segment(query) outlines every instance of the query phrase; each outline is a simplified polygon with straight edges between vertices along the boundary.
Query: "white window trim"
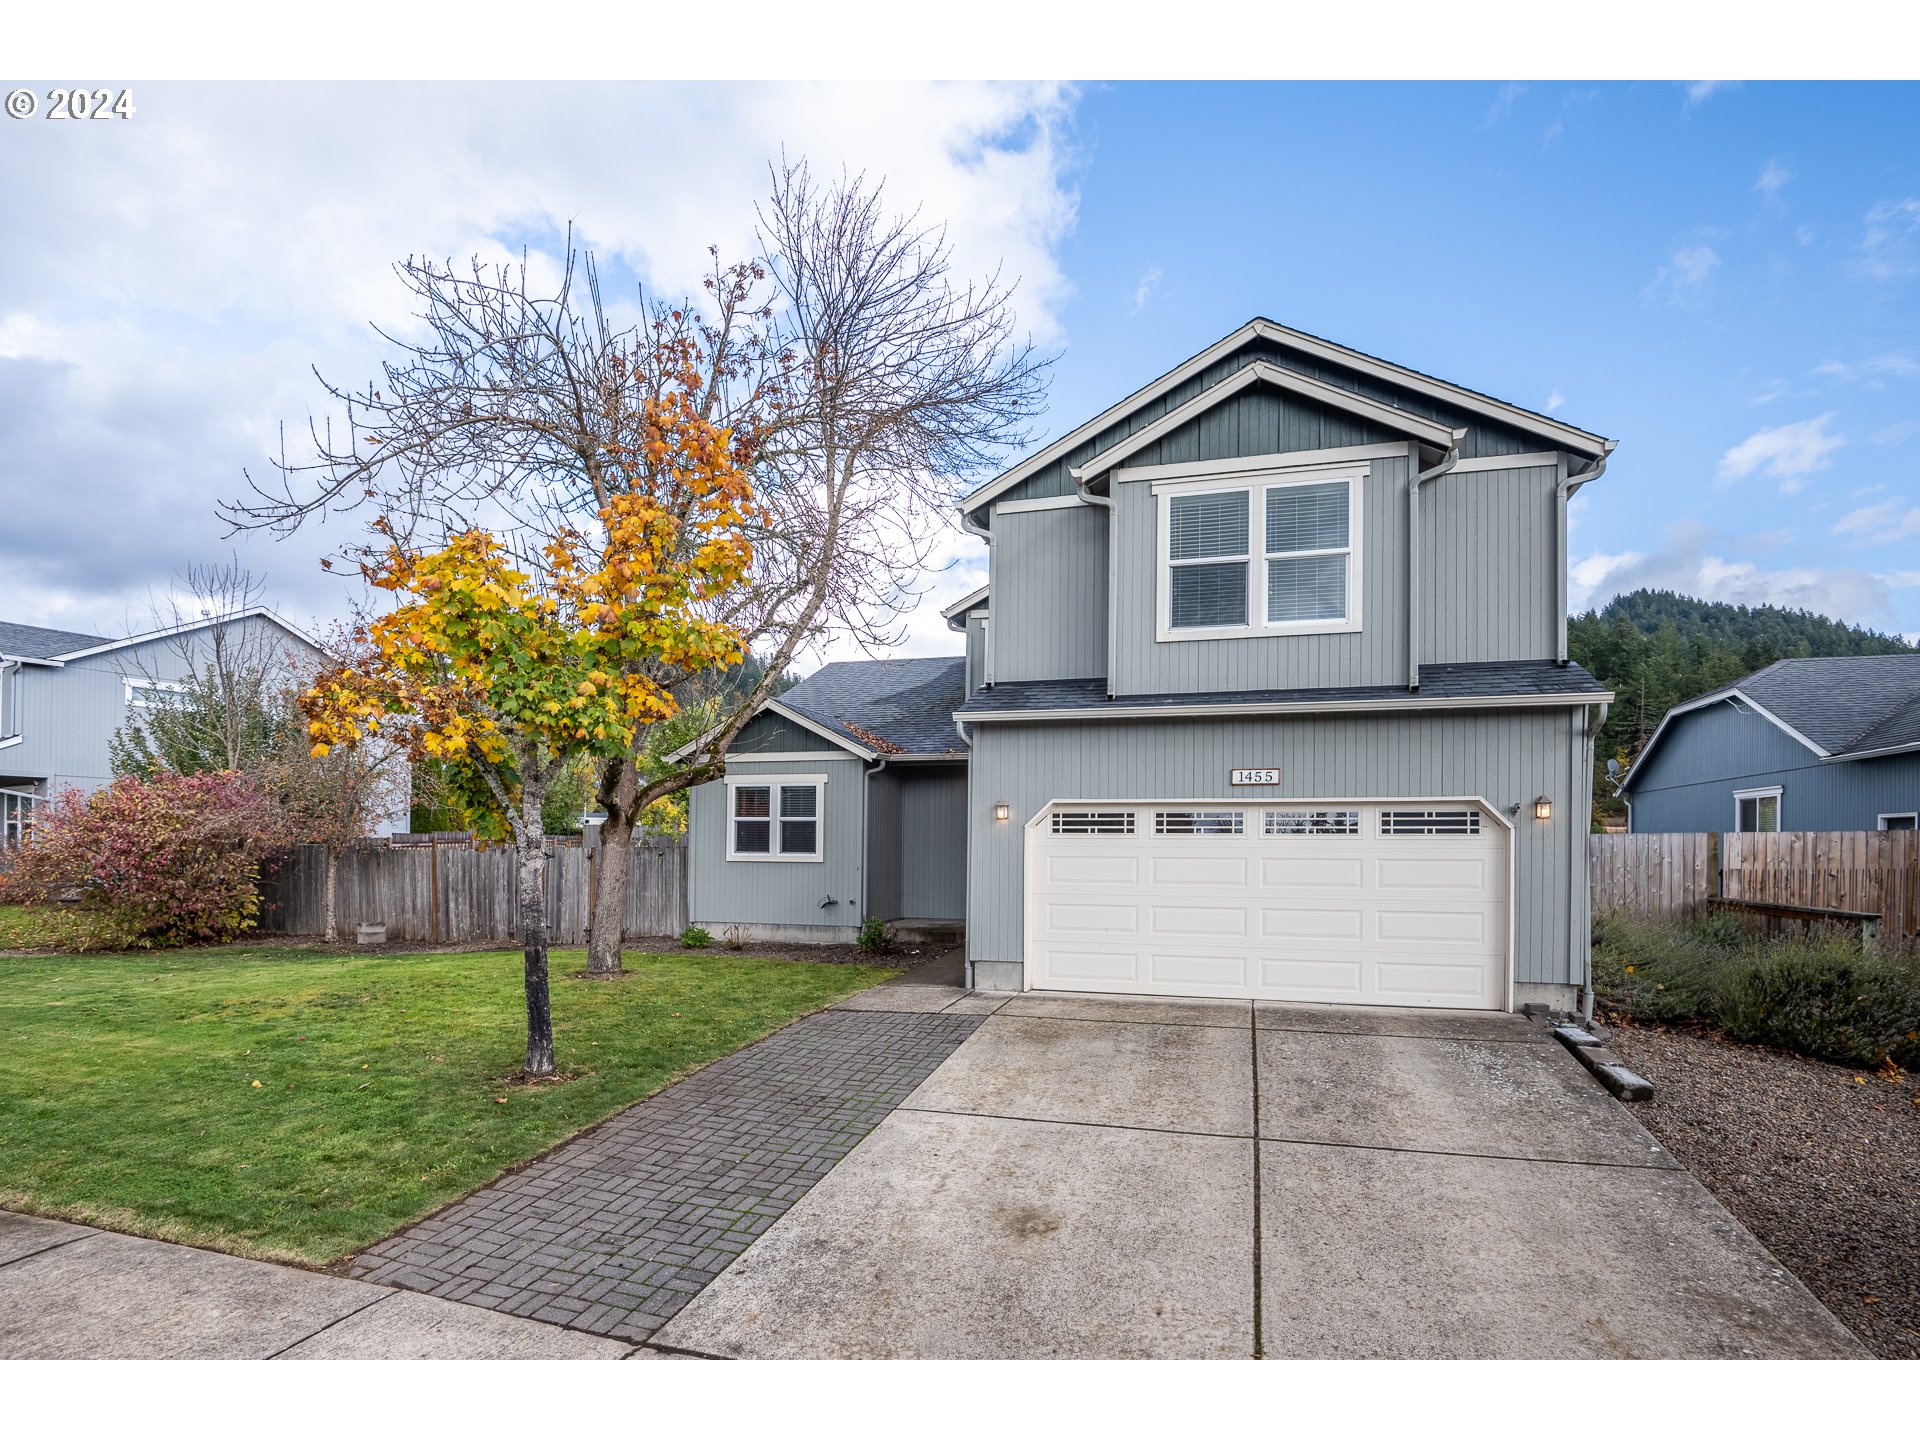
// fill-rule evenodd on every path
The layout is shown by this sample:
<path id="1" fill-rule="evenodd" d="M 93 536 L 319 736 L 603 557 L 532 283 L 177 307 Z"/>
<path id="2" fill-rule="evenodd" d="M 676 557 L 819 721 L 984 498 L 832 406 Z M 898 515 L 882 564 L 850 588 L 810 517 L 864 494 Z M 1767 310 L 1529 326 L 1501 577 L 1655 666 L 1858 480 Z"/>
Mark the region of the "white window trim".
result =
<path id="1" fill-rule="evenodd" d="M 1774 786 L 1737 790 L 1733 792 L 1734 812 L 1732 829 L 1734 833 L 1779 833 L 1784 827 L 1783 786 Z M 1740 810 L 1741 802 L 1749 799 L 1757 800 L 1769 797 L 1776 798 L 1776 832 L 1744 832 L 1740 826 Z"/>
<path id="2" fill-rule="evenodd" d="M 169 693 L 181 693 L 186 687 L 184 682 L 148 679 L 143 677 L 122 677 L 126 706 L 135 709 L 148 709 L 152 707 L 151 697 L 154 692 Z"/>
<path id="3" fill-rule="evenodd" d="M 1889 829 L 1886 822 L 1890 820 L 1904 820 L 1915 822 L 1915 828 L 1920 828 L 1920 812 L 1909 811 L 1905 812 L 1887 812 L 1877 815 L 1877 830 L 1884 831 Z"/>
<path id="4" fill-rule="evenodd" d="M 743 774 L 726 777 L 726 857 L 730 862 L 823 863 L 825 858 L 826 796 L 827 774 Z M 816 794 L 815 836 L 816 848 L 813 854 L 740 853 L 735 850 L 736 825 L 734 790 L 742 786 L 753 788 L 770 787 L 770 846 L 777 845 L 779 822 L 777 792 L 781 785 L 814 787 Z"/>
<path id="5" fill-rule="evenodd" d="M 1156 510 L 1156 641 L 1160 643 L 1272 636 L 1356 633 L 1363 629 L 1361 615 L 1364 493 L 1369 467 L 1320 467 L 1308 470 L 1191 480 L 1167 480 L 1153 485 Z M 1348 545 L 1344 551 L 1285 552 L 1285 556 L 1344 553 L 1348 556 L 1346 617 L 1337 621 L 1321 620 L 1272 622 L 1266 620 L 1269 557 L 1264 551 L 1266 493 L 1271 490 L 1344 481 L 1349 489 Z M 1172 627 L 1170 571 L 1176 565 L 1231 562 L 1237 557 L 1212 557 L 1181 563 L 1171 560 L 1170 506 L 1175 495 L 1241 492 L 1249 496 L 1248 603 L 1249 623 L 1234 626 Z M 1256 536 L 1263 541 L 1259 548 L 1251 544 Z"/>

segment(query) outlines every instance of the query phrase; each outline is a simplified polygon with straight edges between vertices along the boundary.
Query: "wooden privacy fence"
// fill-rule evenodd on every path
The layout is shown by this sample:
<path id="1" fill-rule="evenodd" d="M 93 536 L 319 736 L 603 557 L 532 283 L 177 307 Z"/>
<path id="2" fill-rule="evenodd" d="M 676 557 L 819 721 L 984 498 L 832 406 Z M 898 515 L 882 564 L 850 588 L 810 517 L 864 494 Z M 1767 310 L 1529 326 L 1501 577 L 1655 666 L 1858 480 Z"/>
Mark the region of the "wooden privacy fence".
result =
<path id="1" fill-rule="evenodd" d="M 518 877 L 515 853 L 506 846 L 479 849 L 453 844 L 355 845 L 340 851 L 335 886 L 336 934 L 349 939 L 359 923 L 384 923 L 389 940 L 442 944 L 518 943 Z M 680 843 L 650 838 L 631 847 L 623 937 L 678 935 L 688 926 L 686 848 Z M 262 884 L 261 929 L 275 934 L 318 935 L 324 932 L 327 855 L 324 846 L 300 846 Z M 571 946 L 585 944 L 590 914 L 589 888 L 593 861 L 579 843 L 550 843 L 545 864 L 544 898 L 551 943 Z"/>
<path id="2" fill-rule="evenodd" d="M 1626 834 L 1591 835 L 1588 839 L 1591 903 L 1596 912 L 1615 911 L 1686 919 L 1697 918 L 1712 900 L 1879 915 L 1882 935 L 1911 939 L 1920 936 L 1920 833 L 1909 831 L 1838 831 L 1834 832 Z"/>

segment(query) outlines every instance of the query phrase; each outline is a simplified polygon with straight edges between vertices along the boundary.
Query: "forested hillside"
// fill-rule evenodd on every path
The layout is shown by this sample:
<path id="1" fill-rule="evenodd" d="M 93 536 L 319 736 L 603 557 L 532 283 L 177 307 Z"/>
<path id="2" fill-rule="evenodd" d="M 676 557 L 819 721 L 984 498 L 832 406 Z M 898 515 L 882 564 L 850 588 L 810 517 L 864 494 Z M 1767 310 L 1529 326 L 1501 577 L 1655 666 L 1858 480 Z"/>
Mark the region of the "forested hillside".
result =
<path id="1" fill-rule="evenodd" d="M 1641 590 L 1618 596 L 1601 609 L 1570 617 L 1569 654 L 1618 696 L 1596 746 L 1599 770 L 1609 757 L 1631 762 L 1672 705 L 1730 683 L 1781 658 L 1898 653 L 1914 649 L 1902 640 L 1805 611 L 1766 606 L 1750 607 L 1701 600 L 1665 591 Z M 1609 812 L 1619 809 L 1608 786 L 1600 785 L 1595 794 Z"/>

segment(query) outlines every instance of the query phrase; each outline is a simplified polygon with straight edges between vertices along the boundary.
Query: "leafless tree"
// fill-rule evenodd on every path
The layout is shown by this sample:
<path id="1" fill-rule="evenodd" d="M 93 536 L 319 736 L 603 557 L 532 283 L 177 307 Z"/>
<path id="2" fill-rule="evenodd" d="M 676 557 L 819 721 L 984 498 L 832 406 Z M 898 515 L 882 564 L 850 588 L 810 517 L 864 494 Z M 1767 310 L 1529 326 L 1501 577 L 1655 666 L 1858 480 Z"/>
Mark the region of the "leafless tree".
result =
<path id="1" fill-rule="evenodd" d="M 631 840 L 649 804 L 724 774 L 724 751 L 796 658 L 838 638 L 881 649 L 897 640 L 959 487 L 1021 441 L 1041 403 L 1046 359 L 1017 335 L 1010 285 L 956 283 L 944 233 L 886 210 L 882 186 L 844 175 L 822 186 L 803 162 L 775 167 L 754 262 L 712 265 L 704 311 L 642 298 L 638 321 L 615 329 L 601 300 L 592 262 L 570 255 L 553 295 L 532 292 L 524 263 L 516 272 L 408 261 L 397 267 L 430 337 L 417 342 L 384 335 L 397 353 L 378 384 L 354 392 L 321 381 L 340 421 L 310 423 L 311 458 L 274 461 L 271 476 L 223 510 L 231 525 L 288 533 L 325 512 L 377 506 L 403 543 L 433 544 L 474 525 L 505 532 L 523 562 L 538 563 L 539 542 L 566 526 L 586 533 L 617 485 L 647 482 L 612 457 L 633 455 L 649 401 L 670 387 L 694 396 L 703 416 L 730 427 L 754 481 L 752 581 L 716 609 L 766 663 L 761 683 L 733 701 L 691 753 L 666 767 L 641 763 L 649 736 L 600 775 L 601 866 L 590 938 L 589 973 L 617 973 Z M 712 698 L 711 677 L 656 672 L 650 678 L 690 698 Z"/>

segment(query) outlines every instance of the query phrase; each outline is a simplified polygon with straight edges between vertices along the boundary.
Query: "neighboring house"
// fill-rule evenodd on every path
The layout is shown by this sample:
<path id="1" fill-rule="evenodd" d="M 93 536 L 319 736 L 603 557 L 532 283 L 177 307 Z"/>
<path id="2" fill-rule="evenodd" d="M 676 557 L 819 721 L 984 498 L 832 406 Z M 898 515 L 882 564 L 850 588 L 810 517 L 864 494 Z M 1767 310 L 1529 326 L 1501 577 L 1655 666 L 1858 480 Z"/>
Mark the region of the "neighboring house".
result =
<path id="1" fill-rule="evenodd" d="M 1914 829 L 1920 810 L 1920 653 L 1781 660 L 1732 684 L 1669 710 L 1621 785 L 1633 832 L 1784 831 Z"/>
<path id="2" fill-rule="evenodd" d="M 694 914 L 703 924 L 850 925 L 883 909 L 876 836 L 898 839 L 900 866 L 964 840 L 969 977 L 975 986 L 1501 1009 L 1532 999 L 1570 1006 L 1589 977 L 1586 859 L 1593 735 L 1612 696 L 1566 653 L 1567 498 L 1604 469 L 1611 440 L 1265 320 L 1253 321 L 1015 466 L 962 501 L 963 526 L 989 543 L 989 585 L 946 612 L 968 650 L 946 663 L 968 691 L 953 713 L 967 742 L 965 813 L 887 828 L 859 788 L 914 769 L 872 743 L 898 693 L 879 664 L 838 667 L 809 712 L 808 682 L 770 706 L 728 756 L 728 777 L 697 792 L 692 812 Z M 763 816 L 791 807 L 825 817 L 813 842 L 844 858 L 830 882 L 817 866 L 756 864 L 727 833 L 762 848 Z M 925 713 L 914 752 L 959 749 Z M 957 752 L 928 763 L 956 772 Z M 864 843 L 835 833 L 865 824 Z"/>
<path id="3" fill-rule="evenodd" d="M 109 740 L 126 721 L 152 703 L 152 697 L 204 661 L 208 631 L 225 625 L 236 644 L 247 644 L 263 655 L 280 650 L 316 654 L 315 643 L 269 611 L 259 609 L 120 639 L 0 622 L 0 843 L 16 843 L 31 820 L 34 807 L 69 786 L 90 792 L 112 781 Z M 390 817 L 378 830 L 406 829 L 405 813 Z"/>

